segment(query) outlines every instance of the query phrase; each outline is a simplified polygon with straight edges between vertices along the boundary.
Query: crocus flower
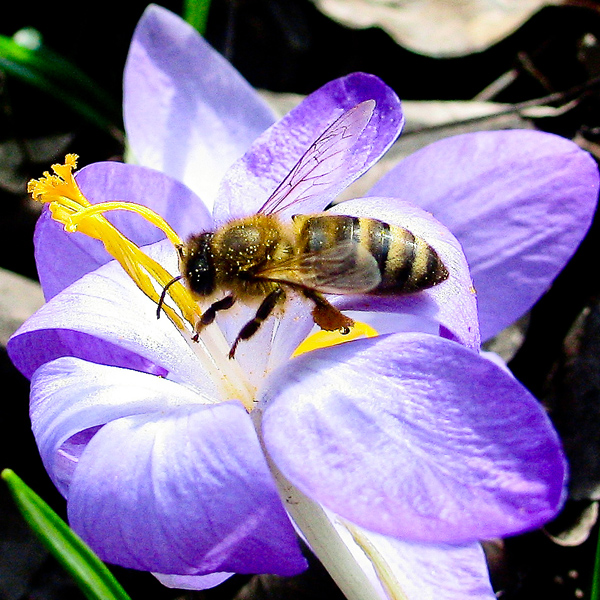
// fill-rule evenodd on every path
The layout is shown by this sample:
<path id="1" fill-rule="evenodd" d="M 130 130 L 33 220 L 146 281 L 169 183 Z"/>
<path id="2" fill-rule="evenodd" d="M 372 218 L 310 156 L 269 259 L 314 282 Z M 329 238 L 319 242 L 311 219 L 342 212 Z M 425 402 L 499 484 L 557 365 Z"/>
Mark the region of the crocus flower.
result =
<path id="1" fill-rule="evenodd" d="M 577 247 L 589 225 L 597 196 L 598 174 L 592 159 L 567 140 L 536 132 L 496 132 L 461 136 L 436 143 L 403 162 L 374 188 L 372 195 L 335 205 L 331 212 L 379 219 L 406 227 L 429 242 L 445 262 L 451 277 L 437 287 L 408 297 L 340 296 L 331 301 L 369 325 L 369 336 L 291 356 L 313 327 L 309 308 L 292 297 L 283 313 L 267 320 L 256 335 L 239 345 L 234 361 L 227 358 L 228 347 L 256 308 L 239 305 L 219 315 L 194 343 L 189 326 L 199 309 L 179 282 L 169 288 L 168 318 L 155 318 L 159 291 L 177 272 L 177 255 L 171 242 L 256 212 L 315 139 L 340 115 L 367 99 L 376 101 L 372 117 L 338 169 L 281 217 L 319 211 L 387 151 L 401 130 L 402 114 L 397 95 L 374 76 L 357 73 L 322 86 L 278 123 L 250 86 L 184 22 L 164 9 L 149 7 L 134 34 L 125 76 L 125 118 L 131 149 L 139 164 L 96 163 L 71 176 L 74 159 L 31 187 L 36 197 L 50 203 L 35 229 L 36 259 L 48 303 L 11 338 L 8 349 L 13 362 L 31 381 L 31 420 L 44 465 L 66 499 L 70 523 L 105 561 L 153 572 L 168 585 L 201 589 L 219 583 L 231 573 L 295 574 L 306 568 L 289 516 L 332 573 L 345 548 L 364 568 L 365 577 L 397 586 L 409 598 L 493 598 L 478 540 L 514 534 L 540 526 L 558 511 L 564 495 L 565 465 L 559 441 L 540 405 L 506 370 L 479 353 L 480 334 L 475 293 L 461 244 L 430 212 L 449 224 L 464 245 L 481 302 L 480 315 L 486 338 L 522 314 L 540 296 Z M 117 201 L 150 207 L 170 224 L 124 212 L 99 213 L 89 205 Z M 339 553 L 331 552 L 320 533 L 329 532 Z"/>

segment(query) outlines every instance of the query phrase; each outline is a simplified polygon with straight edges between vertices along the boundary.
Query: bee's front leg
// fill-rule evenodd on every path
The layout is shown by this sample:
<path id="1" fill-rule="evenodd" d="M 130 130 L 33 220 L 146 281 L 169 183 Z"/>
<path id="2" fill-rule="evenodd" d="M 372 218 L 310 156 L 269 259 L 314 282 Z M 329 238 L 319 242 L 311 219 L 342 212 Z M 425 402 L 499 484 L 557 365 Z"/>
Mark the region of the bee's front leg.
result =
<path id="1" fill-rule="evenodd" d="M 195 326 L 195 333 L 192 338 L 196 343 L 199 339 L 199 335 L 203 329 L 214 321 L 217 311 L 226 310 L 232 307 L 235 302 L 235 299 L 233 295 L 229 295 L 211 304 L 206 311 L 205 310 Z"/>
<path id="2" fill-rule="evenodd" d="M 278 287 L 267 295 L 261 303 L 253 319 L 249 321 L 242 327 L 233 344 L 228 355 L 230 359 L 234 358 L 235 352 L 240 341 L 249 339 L 257 332 L 261 325 L 268 317 L 277 305 L 285 299 L 285 293 L 282 287 Z"/>

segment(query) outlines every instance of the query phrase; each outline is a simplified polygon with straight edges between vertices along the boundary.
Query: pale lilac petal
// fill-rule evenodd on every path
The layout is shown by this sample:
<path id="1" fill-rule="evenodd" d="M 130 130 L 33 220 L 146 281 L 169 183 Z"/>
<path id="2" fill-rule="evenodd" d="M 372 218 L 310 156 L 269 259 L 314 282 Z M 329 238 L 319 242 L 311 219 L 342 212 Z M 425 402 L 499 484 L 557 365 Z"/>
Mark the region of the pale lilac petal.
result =
<path id="1" fill-rule="evenodd" d="M 333 303 L 343 310 L 380 311 L 410 314 L 418 317 L 423 320 L 438 323 L 441 327 L 441 335 L 452 338 L 469 347 L 477 349 L 479 345 L 479 336 L 476 299 L 468 267 L 461 246 L 451 233 L 427 212 L 411 204 L 395 198 L 370 198 L 351 200 L 338 204 L 327 212 L 374 218 L 409 229 L 412 233 L 423 238 L 438 252 L 450 274 L 449 278 L 437 286 L 416 294 L 382 296 L 337 296 Z"/>
<path id="2" fill-rule="evenodd" d="M 365 323 L 372 327 L 379 335 L 386 334 L 404 332 L 415 332 L 428 333 L 432 335 L 440 335 L 440 324 L 436 321 L 428 319 L 427 317 L 414 315 L 409 313 L 389 312 L 355 311 L 345 310 L 344 314 L 357 321 Z"/>
<path id="3" fill-rule="evenodd" d="M 207 407 L 182 406 L 144 415 L 137 415 L 112 421 L 100 429 L 88 443 L 79 460 L 69 489 L 68 514 L 71 526 L 97 552 L 101 559 L 132 568 L 177 575 L 203 575 L 215 572 L 259 573 L 266 572 L 287 576 L 301 571 L 307 566 L 295 540 L 293 528 L 283 508 L 250 419 L 241 404 L 233 401 Z"/>
<path id="4" fill-rule="evenodd" d="M 234 359 L 239 363 L 247 377 L 257 387 L 261 385 L 266 372 L 270 372 L 286 361 L 301 342 L 307 337 L 313 326 L 313 320 L 311 315 L 312 303 L 290 291 L 282 311 L 278 310 L 263 323 L 257 333 L 249 340 L 239 343 Z M 259 302 L 248 305 L 238 303 L 232 308 L 217 316 L 216 324 L 222 332 L 229 347 L 233 343 L 243 326 L 255 316 Z"/>
<path id="5" fill-rule="evenodd" d="M 216 202 L 214 215 L 216 223 L 222 223 L 233 217 L 240 217 L 257 212 L 275 189 L 314 141 L 342 114 L 363 101 L 373 99 L 377 103 L 372 117 L 358 140 L 354 151 L 343 166 L 331 178 L 327 178 L 327 184 L 319 186 L 319 194 L 315 197 L 299 203 L 280 214 L 289 217 L 296 213 L 308 213 L 321 211 L 350 183 L 369 168 L 392 144 L 401 130 L 403 119 L 399 100 L 394 92 L 375 76 L 359 73 L 332 81 L 310 95 L 297 107 L 258 138 L 244 157 L 236 163 L 227 171 Z"/>
<path id="6" fill-rule="evenodd" d="M 232 573 L 216 573 L 200 576 L 170 575 L 156 573 L 152 574 L 164 585 L 171 588 L 193 590 L 200 590 L 209 589 L 218 586 L 233 575 Z"/>
<path id="7" fill-rule="evenodd" d="M 151 208 L 160 214 L 183 239 L 190 234 L 210 228 L 212 221 L 207 209 L 199 198 L 183 184 L 163 174 L 148 168 L 114 162 L 103 162 L 90 165 L 80 170 L 76 175 L 76 181 L 89 201 L 95 203 L 117 200 L 137 203 Z M 85 274 L 112 260 L 101 242 L 78 233 L 66 233 L 61 225 L 51 219 L 50 212 L 45 210 L 37 223 L 34 239 L 36 264 L 46 299 L 51 298 Z M 105 215 L 123 234 L 139 246 L 144 246 L 165 238 L 165 234 L 140 216 L 124 211 L 113 211 Z"/>
<path id="8" fill-rule="evenodd" d="M 208 397 L 163 377 L 126 369 L 98 364 L 71 357 L 63 357 L 43 365 L 34 373 L 31 382 L 30 413 L 33 431 L 46 469 L 61 493 L 66 496 L 72 474 L 80 455 L 91 436 L 81 435 L 87 432 L 95 432 L 97 428 L 115 419 L 138 414 L 156 413 L 181 406 L 203 405 L 217 402 L 217 397 Z"/>
<path id="9" fill-rule="evenodd" d="M 243 569 L 235 563 L 249 546 L 263 557 L 248 559 L 248 563 L 272 560 L 268 553 L 277 554 L 273 568 L 287 575 L 303 569 L 303 562 L 295 545 L 291 527 L 280 504 L 249 419 L 241 405 L 230 403 L 215 405 L 215 414 L 201 413 L 203 399 L 188 389 L 161 378 L 128 370 L 96 365 L 75 359 L 64 358 L 39 368 L 32 382 L 32 422 L 41 453 L 49 472 L 72 503 L 76 502 L 78 486 L 84 486 L 82 506 L 94 513 L 93 525 L 86 525 L 86 516 L 78 513 L 82 529 L 104 538 L 109 529 L 95 521 L 97 511 L 110 510 L 97 498 L 106 492 L 109 501 L 137 504 L 129 495 L 134 490 L 136 478 L 140 478 L 138 494 L 149 494 L 139 501 L 139 506 L 150 506 L 155 499 L 145 485 L 160 476 L 160 460 L 165 462 L 164 475 L 173 476 L 179 466 L 179 473 L 174 479 L 185 489 L 196 490 L 196 495 L 177 497 L 178 501 L 163 499 L 167 506 L 155 507 L 167 514 L 151 524 L 168 522 L 168 505 L 172 503 L 174 511 L 194 511 L 197 529 L 194 533 L 192 521 L 184 529 L 178 519 L 187 520 L 188 514 L 174 514 L 171 535 L 177 536 L 179 530 L 187 531 L 194 543 L 187 539 L 192 554 L 206 560 L 207 550 L 202 548 L 202 543 L 211 547 L 210 561 L 233 561 L 230 569 Z M 144 529 L 137 523 L 128 539 L 131 555 L 125 547 L 116 554 L 107 549 L 106 559 L 122 563 L 129 555 L 135 568 L 166 570 L 166 562 L 136 565 L 135 561 L 146 556 L 143 549 L 137 550 L 136 533 Z M 99 473 L 90 475 L 91 481 L 81 475 L 79 458 L 88 456 L 88 444 L 96 444 L 98 439 L 121 450 L 117 452 L 101 448 L 98 456 L 88 459 Z M 183 565 L 178 572 L 189 573 L 217 567 L 190 565 L 183 540 L 167 560 L 183 560 Z M 119 436 L 106 431 L 130 423 L 128 415 L 145 423 L 141 430 L 136 427 L 124 436 L 123 446 L 119 446 Z M 234 510 L 225 501 L 214 500 L 219 495 L 211 486 L 227 489 L 230 504 L 235 501 L 236 485 L 244 490 Z M 233 515 L 227 544 L 219 547 L 218 517 L 222 506 L 221 527 Z M 211 526 L 200 526 L 199 505 L 206 508 L 205 518 L 213 527 L 213 539 L 198 540 Z M 110 470 L 104 470 L 107 461 L 118 475 L 123 469 L 125 479 L 108 477 L 116 488 L 110 488 L 102 479 Z M 152 474 L 140 470 L 142 464 L 148 464 L 148 452 L 152 452 Z M 185 425 L 192 421 L 197 425 L 187 440 Z M 205 485 L 191 483 L 187 476 L 205 478 Z M 122 543 L 116 527 L 115 538 L 105 544 Z M 147 535 L 169 535 L 169 530 L 158 530 Z M 83 444 L 81 434 L 88 431 L 92 432 Z M 147 519 L 149 514 L 141 513 L 132 518 Z M 194 472 L 188 473 L 189 465 L 199 465 Z M 118 519 L 110 517 L 113 532 Z M 70 473 L 64 472 L 67 459 L 70 463 Z M 171 492 L 166 480 L 164 494 Z M 161 548 L 153 537 L 152 547 Z M 154 430 L 147 437 L 144 428 Z M 68 488 L 75 470 L 75 482 Z M 255 489 L 245 489 L 250 481 Z M 141 437 L 141 450 L 136 444 Z"/>
<path id="10" fill-rule="evenodd" d="M 227 168 L 245 152 L 255 138 L 275 121 L 272 111 L 256 92 L 226 60 L 206 43 L 198 33 L 178 16 L 159 6 L 151 5 L 144 13 L 134 33 L 125 69 L 124 86 L 124 117 L 128 140 L 135 161 L 163 172 L 185 183 L 211 207 L 221 179 Z"/>
<path id="11" fill-rule="evenodd" d="M 291 296 L 281 320 L 274 315 L 250 341 L 240 344 L 235 361 L 226 359 L 228 350 L 244 324 L 254 316 L 257 306 L 237 306 L 218 318 L 218 322 L 206 329 L 202 338 L 221 339 L 221 346 L 214 350 L 212 357 L 201 363 L 203 344 L 190 344 L 164 314 L 158 320 L 156 316 L 156 304 L 145 296 L 117 263 L 113 261 L 80 279 L 45 305 L 14 334 L 8 344 L 9 355 L 19 370 L 29 379 L 42 364 L 63 356 L 72 356 L 98 363 L 138 370 L 184 382 L 200 392 L 210 396 L 222 396 L 231 397 L 232 389 L 257 389 L 266 371 L 274 369 L 286 360 L 311 329 L 310 307 Z M 163 265 L 170 273 L 178 274 L 177 254 L 169 242 L 164 241 L 144 248 L 146 253 Z M 225 383 L 220 394 L 217 389 L 229 377 L 235 384 Z"/>
<path id="12" fill-rule="evenodd" d="M 353 556 L 359 567 L 367 576 L 375 589 L 381 588 L 380 598 L 387 600 L 391 595 L 408 600 L 491 600 L 496 597 L 490 583 L 486 559 L 482 547 L 477 543 L 466 545 L 430 544 L 406 541 L 374 533 L 340 519 L 330 512 L 326 511 L 331 522 Z M 389 596 L 381 586 L 381 576 L 383 572 L 388 578 L 385 582 L 391 587 Z"/>
<path id="13" fill-rule="evenodd" d="M 496 598 L 489 579 L 486 558 L 481 546 L 475 543 L 462 546 L 457 546 L 446 544 L 435 545 L 404 541 L 364 531 L 365 538 L 369 541 L 386 562 L 406 600 L 492 600 Z"/>
<path id="14" fill-rule="evenodd" d="M 554 516 L 563 501 L 565 465 L 559 441 L 546 414 L 534 398 L 502 368 L 460 345 L 440 337 L 417 333 L 404 333 L 357 341 L 304 354 L 273 374 L 263 390 L 263 434 L 267 450 L 283 474 L 305 493 L 349 521 L 383 534 L 416 541 L 461 543 L 518 533 L 539 526 Z"/>
<path id="15" fill-rule="evenodd" d="M 405 159 L 375 185 L 370 194 L 374 196 L 391 195 L 413 202 L 430 211 L 455 234 L 464 247 L 478 295 L 483 340 L 494 335 L 525 313 L 547 288 L 574 252 L 590 225 L 598 197 L 598 170 L 594 160 L 571 141 L 547 133 L 516 130 L 467 134 L 438 141 Z"/>

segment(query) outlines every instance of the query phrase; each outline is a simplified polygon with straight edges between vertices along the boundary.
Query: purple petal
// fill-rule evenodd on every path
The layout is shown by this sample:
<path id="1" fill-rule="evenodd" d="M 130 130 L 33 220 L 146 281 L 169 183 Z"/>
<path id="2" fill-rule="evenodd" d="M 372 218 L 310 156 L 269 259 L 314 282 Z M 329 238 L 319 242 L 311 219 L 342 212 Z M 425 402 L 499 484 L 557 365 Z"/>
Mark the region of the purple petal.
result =
<path id="1" fill-rule="evenodd" d="M 414 234 L 423 238 L 438 252 L 450 274 L 449 279 L 435 287 L 417 294 L 380 296 L 337 296 L 333 302 L 342 310 L 380 311 L 409 314 L 414 315 L 426 321 L 433 321 L 442 326 L 442 335 L 452 338 L 471 348 L 479 349 L 479 335 L 476 300 L 467 264 L 461 246 L 451 233 L 428 213 L 409 203 L 393 198 L 367 198 L 342 202 L 327 212 L 354 216 L 374 218 L 409 229 Z"/>
<path id="2" fill-rule="evenodd" d="M 133 416 L 112 421 L 100 429 L 88 444 L 80 458 L 73 477 L 68 498 L 68 514 L 71 525 L 103 560 L 131 568 L 181 575 L 203 575 L 216 572 L 271 573 L 287 576 L 297 574 L 307 566 L 295 539 L 294 530 L 283 508 L 248 415 L 238 402 L 228 402 L 209 407 L 183 406 L 150 414 Z"/>
<path id="3" fill-rule="evenodd" d="M 47 303 L 20 328 L 9 341 L 8 352 L 15 365 L 28 378 L 43 364 L 62 356 L 72 356 L 98 363 L 134 369 L 161 375 L 188 384 L 210 396 L 215 395 L 215 382 L 203 370 L 197 355 L 171 322 L 166 318 L 156 319 L 156 305 L 140 291 L 118 263 L 114 261 L 86 275 Z M 167 268 L 176 268 L 177 257 L 170 243 L 162 242 L 145 249 Z"/>
<path id="4" fill-rule="evenodd" d="M 200 198 L 187 187 L 169 176 L 149 168 L 115 162 L 100 162 L 86 166 L 77 173 L 77 181 L 88 200 L 93 204 L 111 200 L 127 201 L 150 207 L 167 221 L 182 239 L 212 225 L 212 218 L 207 208 Z M 113 211 L 104 214 L 124 235 L 140 246 L 149 245 L 166 237 L 159 229 L 138 215 L 123 211 Z"/>
<path id="5" fill-rule="evenodd" d="M 341 115 L 361 102 L 372 99 L 376 101 L 376 106 L 372 117 L 357 142 L 353 153 L 332 177 L 328 175 L 318 179 L 319 195 L 298 203 L 280 214 L 290 217 L 294 213 L 308 213 L 323 210 L 337 195 L 381 157 L 394 141 L 401 130 L 403 119 L 399 101 L 395 93 L 375 76 L 359 73 L 354 74 L 332 81 L 309 96 L 297 107 L 258 138 L 243 158 L 235 163 L 227 172 L 215 204 L 215 222 L 222 223 L 233 217 L 245 216 L 257 212 L 314 141 Z"/>
<path id="6" fill-rule="evenodd" d="M 163 8 L 151 4 L 144 13 L 134 33 L 125 69 L 124 90 L 124 117 L 128 139 L 136 162 L 157 169 L 185 183 L 211 206 L 217 191 L 219 182 L 228 167 L 243 154 L 257 136 L 275 121 L 272 111 L 256 92 L 224 58 L 209 46 L 197 32 L 179 17 Z"/>
<path id="7" fill-rule="evenodd" d="M 217 401 L 216 397 L 209 397 L 165 378 L 132 370 L 97 364 L 72 357 L 63 357 L 41 366 L 32 377 L 30 407 L 32 427 L 46 469 L 62 494 L 66 496 L 74 468 L 85 446 L 96 430 L 108 422 L 124 417 L 140 414 L 156 413 L 181 406 L 206 405 Z"/>
<path id="8" fill-rule="evenodd" d="M 263 430 L 265 445 L 281 472 L 305 493 L 349 521 L 382 534 L 416 541 L 461 543 L 518 533 L 541 525 L 555 515 L 563 500 L 565 465 L 558 439 L 543 409 L 531 395 L 502 368 L 457 343 L 426 334 L 413 333 L 382 336 L 307 353 L 273 374 L 263 393 L 265 408 Z"/>
<path id="9" fill-rule="evenodd" d="M 596 205 L 598 193 L 598 170 L 593 159 L 573 143 L 560 137 L 540 132 L 510 131 L 472 133 L 441 140 L 408 157 L 382 179 L 369 193 L 374 196 L 389 195 L 409 200 L 430 211 L 455 234 L 464 247 L 477 292 L 483 340 L 488 339 L 525 313 L 547 288 L 574 252 L 589 227 Z"/>
<path id="10" fill-rule="evenodd" d="M 114 162 L 91 164 L 77 173 L 76 179 L 87 199 L 93 203 L 117 200 L 137 203 L 151 208 L 160 214 L 182 238 L 186 238 L 189 234 L 212 227 L 212 220 L 205 206 L 195 194 L 181 183 L 163 174 L 148 168 Z M 37 224 L 34 240 L 36 262 L 40 279 L 46 298 L 51 298 L 85 274 L 112 260 L 100 241 L 92 239 L 82 234 L 67 234 L 60 224 L 52 220 L 48 211 L 44 211 Z M 138 215 L 121 211 L 106 213 L 107 218 L 127 237 L 141 247 L 165 238 L 164 233 Z"/>

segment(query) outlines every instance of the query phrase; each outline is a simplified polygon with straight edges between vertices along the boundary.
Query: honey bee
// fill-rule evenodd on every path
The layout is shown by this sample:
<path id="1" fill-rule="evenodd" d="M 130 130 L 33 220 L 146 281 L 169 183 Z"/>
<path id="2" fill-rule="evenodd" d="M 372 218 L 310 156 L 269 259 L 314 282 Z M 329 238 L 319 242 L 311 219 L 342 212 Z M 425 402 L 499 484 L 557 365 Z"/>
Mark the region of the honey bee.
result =
<path id="1" fill-rule="evenodd" d="M 437 253 L 429 244 L 406 229 L 374 219 L 324 213 L 295 215 L 286 223 L 278 213 L 293 206 L 297 202 L 315 196 L 333 181 L 331 174 L 344 168 L 352 149 L 370 120 L 376 103 L 368 99 L 343 113 L 310 147 L 256 214 L 230 222 L 214 230 L 193 235 L 179 249 L 181 274 L 171 282 L 181 279 L 198 299 L 213 300 L 197 324 L 194 337 L 196 341 L 202 330 L 213 322 L 218 312 L 229 309 L 238 301 L 248 304 L 260 301 L 254 317 L 241 328 L 229 351 L 229 358 L 233 358 L 239 343 L 252 337 L 278 306 L 283 306 L 288 291 L 296 292 L 313 303 L 312 316 L 315 323 L 324 330 L 348 333 L 354 322 L 331 304 L 323 294 L 402 294 L 421 291 L 447 280 L 448 272 Z M 165 287 L 158 311 L 164 299 Z"/>

